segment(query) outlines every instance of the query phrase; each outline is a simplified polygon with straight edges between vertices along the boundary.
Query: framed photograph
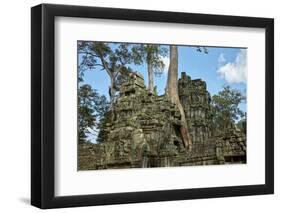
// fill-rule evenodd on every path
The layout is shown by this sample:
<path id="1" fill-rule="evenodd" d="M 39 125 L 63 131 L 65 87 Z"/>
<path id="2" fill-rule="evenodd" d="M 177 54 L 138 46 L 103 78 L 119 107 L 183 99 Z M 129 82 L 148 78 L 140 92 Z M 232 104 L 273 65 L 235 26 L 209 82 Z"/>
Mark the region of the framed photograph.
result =
<path id="1" fill-rule="evenodd" d="M 264 18 L 138 10 L 42 4 L 31 8 L 31 37 L 32 43 L 31 84 L 32 106 L 31 173 L 31 204 L 40 208 L 53 208 L 98 205 L 147 202 L 269 194 L 274 193 L 274 19 Z"/>

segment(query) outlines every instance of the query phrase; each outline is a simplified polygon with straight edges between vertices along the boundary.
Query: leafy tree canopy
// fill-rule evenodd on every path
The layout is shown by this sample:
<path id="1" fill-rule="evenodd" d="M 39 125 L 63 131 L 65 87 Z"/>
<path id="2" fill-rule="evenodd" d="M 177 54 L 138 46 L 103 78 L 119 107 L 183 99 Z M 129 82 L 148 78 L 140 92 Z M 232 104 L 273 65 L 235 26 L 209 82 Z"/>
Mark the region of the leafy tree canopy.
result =
<path id="1" fill-rule="evenodd" d="M 79 41 L 78 44 L 79 63 L 78 67 L 79 71 L 79 82 L 83 81 L 84 71 L 86 70 L 90 70 L 98 68 L 102 71 L 106 72 L 110 78 L 111 83 L 109 87 L 109 94 L 112 103 L 116 94 L 117 88 L 116 82 L 118 77 L 123 74 L 122 70 L 129 69 L 129 65 L 132 61 L 132 54 L 129 47 L 129 44 L 125 43 L 112 44 L 110 45 L 106 42 L 81 41 Z"/>
<path id="2" fill-rule="evenodd" d="M 132 48 L 132 57 L 135 64 L 139 65 L 144 63 L 149 64 L 151 64 L 155 74 L 161 74 L 163 71 L 165 67 L 163 60 L 164 57 L 167 57 L 168 53 L 168 48 L 163 45 L 155 44 L 134 44 Z"/>
<path id="3" fill-rule="evenodd" d="M 96 91 L 92 89 L 90 85 L 86 84 L 79 86 L 78 93 L 78 123 L 79 143 L 81 143 L 88 142 L 87 138 L 88 134 L 92 134 L 95 135 L 97 130 L 95 129 L 99 126 L 99 121 L 102 119 L 109 108 L 109 104 L 107 101 L 105 96 L 100 96 Z"/>
<path id="4" fill-rule="evenodd" d="M 238 119 L 242 119 L 245 117 L 245 113 L 239 108 L 239 104 L 246 100 L 246 98 L 239 90 L 235 89 L 233 89 L 229 86 L 224 86 L 222 91 L 212 97 L 212 104 L 214 111 L 214 125 L 217 131 L 218 130 L 222 130 L 222 131 L 228 128 L 235 123 Z"/>

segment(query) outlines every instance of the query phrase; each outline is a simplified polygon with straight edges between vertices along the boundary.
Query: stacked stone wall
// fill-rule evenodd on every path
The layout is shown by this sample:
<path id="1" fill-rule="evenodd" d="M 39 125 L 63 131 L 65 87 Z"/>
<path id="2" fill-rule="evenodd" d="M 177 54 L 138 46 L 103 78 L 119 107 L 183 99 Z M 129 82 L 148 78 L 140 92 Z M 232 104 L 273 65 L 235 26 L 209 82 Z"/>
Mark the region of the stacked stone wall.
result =
<path id="1" fill-rule="evenodd" d="M 169 102 L 166 96 L 158 96 L 150 92 L 145 88 L 144 79 L 139 73 L 135 73 L 130 80 L 121 86 L 120 95 L 116 99 L 107 115 L 102 127 L 102 137 L 99 144 L 80 144 L 78 148 L 78 170 L 98 169 L 121 168 L 161 167 L 176 166 L 186 166 L 243 163 L 246 163 L 246 139 L 245 134 L 235 129 L 231 129 L 226 133 L 215 137 L 212 130 L 212 121 L 211 98 L 206 86 L 205 82 L 199 79 L 193 80 L 183 72 L 178 82 L 179 96 L 185 112 L 188 123 L 189 131 L 193 141 L 192 150 L 186 150 L 183 145 L 179 129 L 181 124 L 180 112 L 175 105 Z"/>

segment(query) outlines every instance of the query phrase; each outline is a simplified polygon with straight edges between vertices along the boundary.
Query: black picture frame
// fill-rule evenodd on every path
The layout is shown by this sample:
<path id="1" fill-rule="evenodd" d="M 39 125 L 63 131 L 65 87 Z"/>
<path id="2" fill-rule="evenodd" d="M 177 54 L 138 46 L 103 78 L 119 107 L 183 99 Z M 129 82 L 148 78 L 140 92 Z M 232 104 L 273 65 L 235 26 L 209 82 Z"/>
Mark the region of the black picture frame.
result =
<path id="1" fill-rule="evenodd" d="M 269 18 L 263 18 L 217 15 L 154 11 L 94 7 L 42 4 L 31 8 L 31 103 L 31 204 L 42 209 L 51 208 L 70 207 L 113 204 L 148 202 L 178 200 L 188 199 L 209 198 L 270 194 L 274 193 L 274 20 Z M 266 33 L 265 64 L 266 105 L 265 110 L 266 120 L 265 137 L 265 184 L 255 185 L 215 187 L 211 188 L 185 189 L 120 193 L 84 195 L 62 196 L 57 197 L 54 195 L 55 183 L 54 159 L 55 139 L 54 135 L 55 131 L 55 108 L 54 61 L 55 57 L 54 36 L 54 21 L 57 16 L 69 17 L 92 18 L 96 18 L 118 20 L 125 20 L 190 24 L 245 27 L 256 28 L 264 28 Z"/>

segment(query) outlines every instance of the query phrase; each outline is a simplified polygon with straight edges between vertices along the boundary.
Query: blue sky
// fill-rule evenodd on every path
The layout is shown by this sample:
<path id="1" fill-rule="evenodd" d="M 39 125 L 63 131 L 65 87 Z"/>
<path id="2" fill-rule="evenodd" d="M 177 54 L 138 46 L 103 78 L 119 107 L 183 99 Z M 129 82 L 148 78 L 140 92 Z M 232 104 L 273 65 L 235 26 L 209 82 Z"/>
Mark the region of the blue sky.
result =
<path id="1" fill-rule="evenodd" d="M 179 77 L 183 71 L 193 79 L 199 78 L 207 82 L 207 90 L 213 95 L 222 90 L 223 85 L 229 85 L 233 88 L 239 89 L 242 93 L 246 95 L 247 60 L 247 49 L 233 48 L 207 47 L 208 51 L 208 55 L 202 52 L 198 52 L 195 47 L 189 46 L 178 46 L 178 54 L 179 58 L 178 60 L 179 68 L 178 66 Z M 85 71 L 84 78 L 84 83 L 89 84 L 100 93 L 108 97 L 108 89 L 110 84 L 110 80 L 105 71 L 102 71 L 98 68 Z M 167 78 L 167 72 L 169 64 L 169 58 L 167 57 L 162 59 L 166 65 L 163 73 L 160 77 L 155 76 L 155 80 L 154 84 L 157 86 L 158 94 L 160 95 L 164 93 L 165 86 Z M 147 86 L 147 69 L 145 64 L 138 66 L 132 64 L 131 66 L 133 70 L 141 73 L 144 77 Z M 246 111 L 246 102 L 239 105 L 241 110 Z"/>

